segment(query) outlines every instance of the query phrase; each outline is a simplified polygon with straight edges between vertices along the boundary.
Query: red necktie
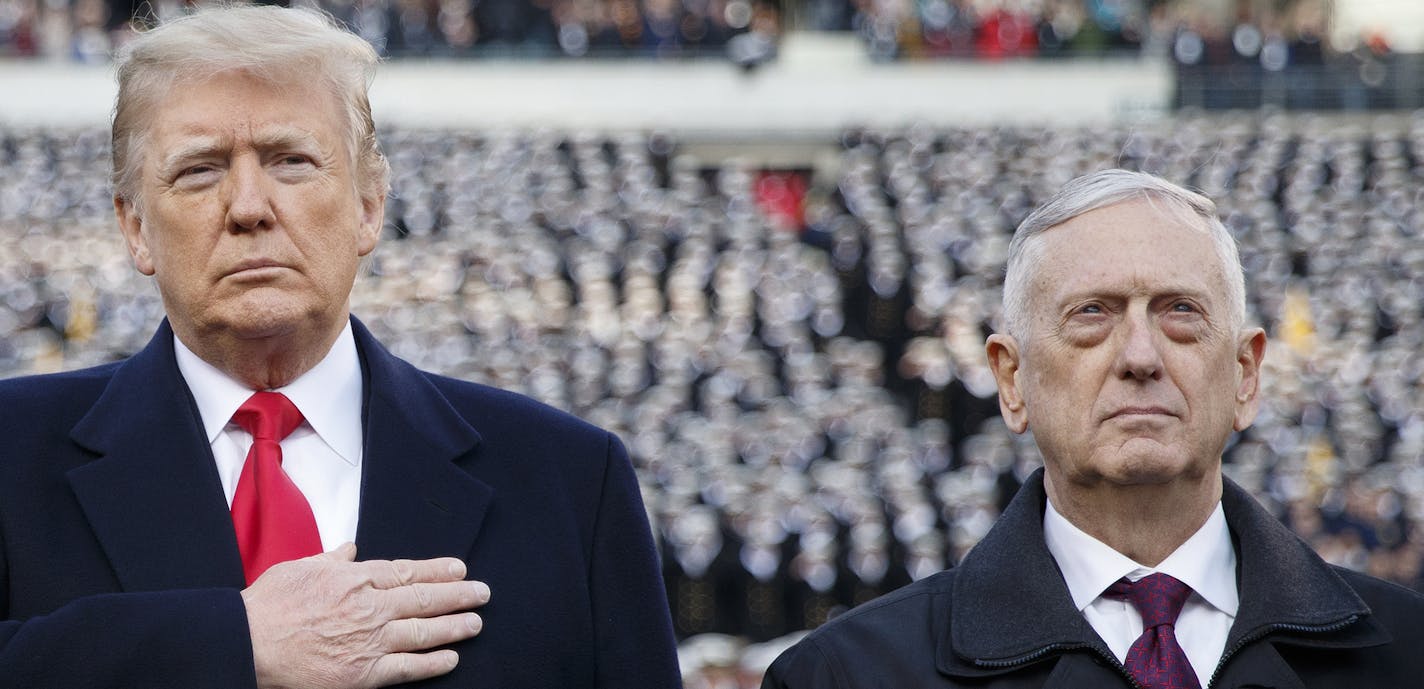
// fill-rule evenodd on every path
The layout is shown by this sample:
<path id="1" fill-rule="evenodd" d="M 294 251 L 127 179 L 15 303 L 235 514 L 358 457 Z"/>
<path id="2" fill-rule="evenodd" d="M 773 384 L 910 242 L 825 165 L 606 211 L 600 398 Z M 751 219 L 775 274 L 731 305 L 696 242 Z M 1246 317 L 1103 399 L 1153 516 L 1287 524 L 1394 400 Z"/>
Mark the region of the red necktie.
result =
<path id="1" fill-rule="evenodd" d="M 303 495 L 282 468 L 281 441 L 303 422 L 303 416 L 286 396 L 272 392 L 256 392 L 233 415 L 232 421 L 253 435 L 253 440 L 234 492 L 231 512 L 247 583 L 251 584 L 272 565 L 322 552 L 320 537 L 311 508 Z"/>
<path id="2" fill-rule="evenodd" d="M 1148 576 L 1134 583 L 1124 578 L 1114 583 L 1103 594 L 1108 597 L 1129 602 L 1138 610 L 1143 619 L 1144 631 L 1129 649 L 1125 663 L 1128 673 L 1145 689 L 1200 689 L 1199 681 L 1183 650 L 1175 637 L 1174 626 L 1185 601 L 1192 592 L 1190 587 L 1169 575 L 1159 573 Z"/>

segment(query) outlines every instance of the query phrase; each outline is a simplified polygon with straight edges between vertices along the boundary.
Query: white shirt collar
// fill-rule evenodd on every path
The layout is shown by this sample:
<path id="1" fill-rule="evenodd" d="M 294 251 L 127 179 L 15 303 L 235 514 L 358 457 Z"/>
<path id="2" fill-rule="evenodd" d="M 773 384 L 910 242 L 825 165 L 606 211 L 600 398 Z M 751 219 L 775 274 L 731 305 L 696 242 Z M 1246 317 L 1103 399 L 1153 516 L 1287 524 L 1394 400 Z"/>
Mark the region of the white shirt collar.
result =
<path id="1" fill-rule="evenodd" d="M 1226 614 L 1235 616 L 1240 605 L 1236 583 L 1236 556 L 1220 501 L 1206 521 L 1197 531 L 1155 568 L 1139 564 L 1078 528 L 1057 512 L 1049 499 L 1044 513 L 1044 533 L 1047 547 L 1059 566 L 1076 607 L 1081 611 L 1091 605 L 1109 585 L 1123 577 L 1135 581 L 1154 572 L 1166 573 L 1188 585 L 1209 604 Z"/>
<path id="2" fill-rule="evenodd" d="M 359 459 L 362 443 L 361 433 L 362 375 L 351 326 L 348 322 L 330 350 L 318 364 L 288 385 L 274 390 L 285 394 L 299 409 L 314 432 L 346 462 L 355 465 Z M 174 344 L 178 367 L 196 401 L 210 445 L 227 426 L 234 413 L 254 393 L 244 385 L 196 355 L 174 335 Z"/>

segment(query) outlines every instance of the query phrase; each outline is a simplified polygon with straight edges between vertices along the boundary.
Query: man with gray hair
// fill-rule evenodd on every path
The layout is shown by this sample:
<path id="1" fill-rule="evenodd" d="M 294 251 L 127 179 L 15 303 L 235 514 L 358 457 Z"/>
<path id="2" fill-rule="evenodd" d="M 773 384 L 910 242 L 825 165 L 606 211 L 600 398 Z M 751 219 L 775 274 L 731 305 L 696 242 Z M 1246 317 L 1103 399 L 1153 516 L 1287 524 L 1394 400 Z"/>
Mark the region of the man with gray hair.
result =
<path id="1" fill-rule="evenodd" d="M 157 283 L 167 317 L 148 346 L 130 359 L 94 369 L 0 382 L 0 638 L 0 685 L 19 687 L 377 687 L 422 680 L 430 687 L 667 688 L 679 685 L 671 627 L 644 508 L 628 456 L 615 436 L 522 396 L 419 371 L 386 351 L 348 310 L 359 262 L 375 249 L 383 224 L 389 172 L 375 136 L 366 90 L 378 59 L 369 45 L 316 12 L 268 7 L 231 7 L 196 12 L 137 37 L 118 56 L 119 94 L 113 122 L 114 209 L 134 266 Z"/>
<path id="2" fill-rule="evenodd" d="M 1221 458 L 1232 432 L 1247 428 L 1256 415 L 1265 333 L 1245 324 L 1244 278 L 1234 242 L 1208 199 L 1148 174 L 1111 169 L 1077 178 L 1024 220 L 1011 242 L 1004 292 L 1004 326 L 986 344 L 1004 421 L 1016 434 L 1031 430 L 1044 461 L 982 541 L 956 566 L 859 607 L 819 628 L 778 659 L 766 675 L 763 689 L 971 687 L 1132 687 L 1142 689 L 1221 687 L 1416 687 L 1423 676 L 1424 596 L 1326 563 L 1221 473 Z"/>

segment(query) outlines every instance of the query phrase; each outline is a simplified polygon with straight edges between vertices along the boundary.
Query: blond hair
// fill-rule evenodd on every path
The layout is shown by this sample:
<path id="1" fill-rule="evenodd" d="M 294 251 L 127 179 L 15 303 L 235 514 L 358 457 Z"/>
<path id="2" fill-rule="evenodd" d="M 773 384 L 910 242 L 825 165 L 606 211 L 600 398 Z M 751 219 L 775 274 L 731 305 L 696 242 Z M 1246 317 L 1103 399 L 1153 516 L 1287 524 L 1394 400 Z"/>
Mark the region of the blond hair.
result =
<path id="1" fill-rule="evenodd" d="M 121 48 L 116 57 L 118 91 L 112 124 L 113 182 L 115 195 L 137 205 L 142 203 L 139 180 L 152 109 L 181 81 L 206 79 L 225 72 L 240 71 L 272 83 L 295 82 L 315 83 L 331 91 L 343 106 L 348 124 L 345 132 L 360 193 L 368 199 L 385 193 L 389 185 L 389 166 L 377 142 L 367 91 L 380 57 L 367 42 L 341 27 L 330 15 L 306 8 L 290 9 L 272 6 L 228 6 L 203 9 L 167 22 L 142 34 Z"/>

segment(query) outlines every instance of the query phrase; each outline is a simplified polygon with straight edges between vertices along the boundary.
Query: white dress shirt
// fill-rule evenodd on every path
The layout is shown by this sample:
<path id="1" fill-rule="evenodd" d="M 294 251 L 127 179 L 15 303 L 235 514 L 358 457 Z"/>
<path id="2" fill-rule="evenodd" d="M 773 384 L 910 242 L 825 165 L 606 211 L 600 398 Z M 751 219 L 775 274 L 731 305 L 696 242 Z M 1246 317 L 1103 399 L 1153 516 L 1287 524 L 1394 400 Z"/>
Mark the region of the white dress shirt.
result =
<path id="1" fill-rule="evenodd" d="M 1173 630 L 1203 688 L 1207 686 L 1220 659 L 1239 606 L 1236 578 L 1236 555 L 1220 502 L 1203 526 L 1155 568 L 1146 567 L 1125 556 L 1073 525 L 1055 510 L 1050 499 L 1045 510 L 1044 533 L 1048 549 L 1057 562 L 1075 604 L 1120 662 L 1124 661 L 1131 646 L 1143 632 L 1142 616 L 1129 602 L 1101 596 L 1112 583 L 1125 576 L 1133 582 L 1156 572 L 1168 574 L 1192 588 Z"/>
<path id="2" fill-rule="evenodd" d="M 303 494 L 312 508 L 324 551 L 355 539 L 358 518 L 363 450 L 361 413 L 363 385 L 359 359 L 349 322 L 328 353 L 317 365 L 288 385 L 274 390 L 288 396 L 306 420 L 281 443 L 284 470 Z M 233 414 L 255 392 L 197 356 L 174 336 L 177 365 L 198 406 L 229 507 L 251 442 L 251 434 L 231 422 Z"/>

